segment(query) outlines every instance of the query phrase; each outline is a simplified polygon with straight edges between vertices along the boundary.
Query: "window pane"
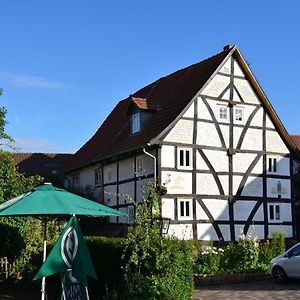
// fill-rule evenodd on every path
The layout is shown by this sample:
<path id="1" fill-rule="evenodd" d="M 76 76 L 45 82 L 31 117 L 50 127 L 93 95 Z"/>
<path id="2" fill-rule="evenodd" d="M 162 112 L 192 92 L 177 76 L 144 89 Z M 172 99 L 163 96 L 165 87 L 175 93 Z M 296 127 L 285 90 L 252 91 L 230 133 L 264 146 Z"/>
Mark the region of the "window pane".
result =
<path id="1" fill-rule="evenodd" d="M 280 218 L 280 207 L 281 206 L 277 205 L 275 207 L 275 214 L 276 220 L 279 220 Z"/>
<path id="2" fill-rule="evenodd" d="M 219 115 L 220 119 L 227 119 L 227 107 L 220 107 L 219 110 Z"/>
<path id="3" fill-rule="evenodd" d="M 185 216 L 184 211 L 184 201 L 181 201 L 180 204 L 180 216 L 183 217 Z"/>
<path id="4" fill-rule="evenodd" d="M 270 172 L 272 172 L 272 158 L 268 158 L 270 159 L 267 161 L 269 161 L 268 170 Z"/>
<path id="5" fill-rule="evenodd" d="M 188 201 L 185 202 L 186 208 L 186 217 L 189 217 L 190 215 L 190 202 Z"/>
<path id="6" fill-rule="evenodd" d="M 242 121 L 243 119 L 243 110 L 241 109 L 235 109 L 235 120 L 238 121 Z"/>
<path id="7" fill-rule="evenodd" d="M 190 151 L 186 150 L 185 152 L 186 156 L 186 166 L 190 166 Z"/>
<path id="8" fill-rule="evenodd" d="M 274 220 L 274 206 L 272 205 L 269 206 L 270 218 L 272 220 Z"/>
<path id="9" fill-rule="evenodd" d="M 180 159 L 179 164 L 180 166 L 184 166 L 184 150 L 180 150 L 179 161 Z"/>
<path id="10" fill-rule="evenodd" d="M 273 160 L 273 172 L 277 172 L 277 160 L 275 157 Z"/>

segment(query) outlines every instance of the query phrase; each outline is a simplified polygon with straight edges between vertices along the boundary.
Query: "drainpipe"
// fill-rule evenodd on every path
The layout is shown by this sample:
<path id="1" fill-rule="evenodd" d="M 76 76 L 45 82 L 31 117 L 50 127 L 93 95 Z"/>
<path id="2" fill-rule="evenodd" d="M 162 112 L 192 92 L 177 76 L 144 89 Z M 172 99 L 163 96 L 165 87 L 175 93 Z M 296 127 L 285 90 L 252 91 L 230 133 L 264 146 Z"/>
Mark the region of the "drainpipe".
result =
<path id="1" fill-rule="evenodd" d="M 158 186 L 157 185 L 156 171 L 156 167 L 157 163 L 156 162 L 156 157 L 150 153 L 145 150 L 145 148 L 143 148 L 143 152 L 154 160 L 154 187 Z M 150 145 L 149 143 L 148 145 Z"/>

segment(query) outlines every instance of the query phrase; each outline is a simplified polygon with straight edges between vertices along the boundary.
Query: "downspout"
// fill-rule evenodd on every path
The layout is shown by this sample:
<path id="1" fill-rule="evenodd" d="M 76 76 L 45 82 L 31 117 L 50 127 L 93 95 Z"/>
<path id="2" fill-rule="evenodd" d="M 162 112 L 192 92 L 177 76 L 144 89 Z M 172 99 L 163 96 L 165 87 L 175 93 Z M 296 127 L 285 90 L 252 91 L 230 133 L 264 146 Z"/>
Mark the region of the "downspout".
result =
<path id="1" fill-rule="evenodd" d="M 143 148 L 143 152 L 154 160 L 154 185 L 155 189 L 157 185 L 156 170 L 156 164 L 157 166 L 156 158 L 155 156 L 145 150 L 145 148 Z M 149 143 L 148 145 L 150 145 Z"/>

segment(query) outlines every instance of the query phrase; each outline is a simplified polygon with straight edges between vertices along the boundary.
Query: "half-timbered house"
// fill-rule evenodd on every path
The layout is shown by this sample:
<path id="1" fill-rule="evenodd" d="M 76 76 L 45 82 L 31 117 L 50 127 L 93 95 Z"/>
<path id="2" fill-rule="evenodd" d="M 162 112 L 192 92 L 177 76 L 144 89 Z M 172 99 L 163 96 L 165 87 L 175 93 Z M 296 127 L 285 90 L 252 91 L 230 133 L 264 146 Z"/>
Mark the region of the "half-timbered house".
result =
<path id="1" fill-rule="evenodd" d="M 95 134 L 72 158 L 65 167 L 65 174 L 68 183 L 74 187 L 93 185 L 95 197 L 109 205 L 134 216 L 134 209 L 127 195 L 138 201 L 141 197 L 142 186 L 151 180 L 167 188 L 167 193 L 162 196 L 162 215 L 171 219 L 169 234 L 185 239 L 214 240 L 237 240 L 241 230 L 247 233 L 250 228 L 261 240 L 270 237 L 274 229 L 284 229 L 287 238 L 294 236 L 292 172 L 291 160 L 297 149 L 282 124 L 239 50 L 236 46 L 226 46 L 221 53 L 159 79 L 119 102 Z M 113 218 L 109 221 L 116 223 L 126 223 L 131 221 L 125 218 Z"/>

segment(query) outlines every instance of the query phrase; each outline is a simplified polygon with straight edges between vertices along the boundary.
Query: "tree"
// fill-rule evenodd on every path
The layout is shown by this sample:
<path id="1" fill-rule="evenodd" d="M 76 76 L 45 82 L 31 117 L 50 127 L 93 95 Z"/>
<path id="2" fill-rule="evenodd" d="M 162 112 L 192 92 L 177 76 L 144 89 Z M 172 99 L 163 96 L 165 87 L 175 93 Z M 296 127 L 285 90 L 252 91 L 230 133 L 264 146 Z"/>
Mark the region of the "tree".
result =
<path id="1" fill-rule="evenodd" d="M 4 255 L 9 257 L 11 262 L 15 260 L 15 271 L 22 271 L 30 266 L 31 257 L 42 250 L 43 246 L 42 241 L 42 230 L 41 221 L 33 218 L 25 217 L 0 217 L 1 245 L 0 256 Z M 35 186 L 43 182 L 44 179 L 40 176 L 32 176 L 28 177 L 19 171 L 16 165 L 12 153 L 0 149 L 0 203 L 1 203 L 29 191 Z M 5 121 L 6 110 L 3 106 L 0 110 L 0 145 L 10 145 L 8 144 L 14 140 L 5 132 L 6 119 Z M 48 225 L 48 237 L 47 239 L 51 241 L 57 237 L 56 225 L 52 223 Z"/>
<path id="2" fill-rule="evenodd" d="M 14 142 L 14 139 L 8 135 L 5 131 L 5 126 L 7 123 L 6 119 L 5 119 L 7 111 L 4 107 L 0 107 L 0 146 L 3 145 L 11 147 L 10 143 Z M 2 90 L 0 88 L 0 95 L 2 94 Z"/>

